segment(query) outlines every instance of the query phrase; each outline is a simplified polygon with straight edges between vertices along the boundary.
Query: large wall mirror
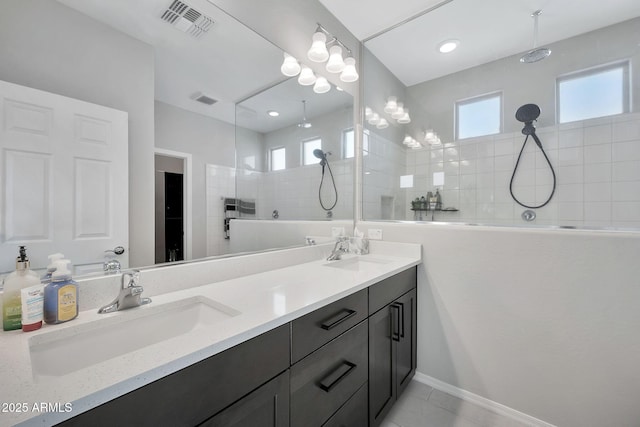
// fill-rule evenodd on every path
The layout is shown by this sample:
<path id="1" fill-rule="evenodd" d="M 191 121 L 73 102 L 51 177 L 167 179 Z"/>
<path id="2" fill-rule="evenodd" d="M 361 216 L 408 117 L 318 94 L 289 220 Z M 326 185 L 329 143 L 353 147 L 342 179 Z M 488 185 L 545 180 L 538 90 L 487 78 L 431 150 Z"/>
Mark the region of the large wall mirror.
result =
<path id="1" fill-rule="evenodd" d="M 571 1 L 478 2 L 471 0 L 433 2 L 433 9 L 385 32 L 355 35 L 365 40 L 364 122 L 370 141 L 365 145 L 363 218 L 374 220 L 408 220 L 519 225 L 632 228 L 640 228 L 640 46 L 640 2 L 617 1 L 606 5 L 596 1 L 580 2 L 577 8 Z M 531 135 L 520 157 L 527 118 L 515 114 L 525 104 L 537 104 L 539 111 L 532 107 L 532 124 L 544 150 L 544 155 Z M 435 197 L 436 189 L 441 198 L 436 210 L 430 208 L 430 196 Z M 400 102 L 409 116 L 393 115 Z M 552 164 L 556 178 L 556 186 L 548 163 Z M 513 199 L 510 189 L 522 205 Z"/>
<path id="2" fill-rule="evenodd" d="M 29 0 L 8 4 L 0 19 L 0 81 L 82 102 L 128 113 L 119 126 L 94 112 L 80 112 L 67 126 L 70 140 L 97 146 L 112 157 L 95 159 L 76 153 L 65 170 L 59 170 L 57 155 L 47 148 L 54 145 L 55 119 L 63 115 L 36 95 L 12 103 L 12 95 L 3 89 L 3 117 L 12 119 L 10 132 L 5 121 L 3 137 L 15 146 L 3 145 L 2 172 L 3 205 L 2 232 L 0 272 L 13 270 L 18 245 L 26 244 L 34 269 L 44 268 L 49 253 L 62 252 L 72 260 L 78 274 L 101 272 L 104 260 L 117 259 L 123 268 L 231 254 L 235 250 L 228 219 L 274 219 L 277 210 L 281 219 L 352 218 L 352 183 L 349 160 L 353 155 L 352 97 L 332 86 L 330 93 L 318 94 L 281 74 L 283 51 L 208 0 L 142 0 L 133 2 L 124 0 Z M 112 139 L 124 133 L 129 152 L 110 148 Z M 276 148 L 284 148 L 283 171 L 270 165 L 279 159 Z M 16 209 L 25 192 L 34 209 Z M 321 196 L 328 210 L 318 204 L 318 189 L 324 168 L 325 173 Z M 124 169 L 111 169 L 112 162 L 124 162 Z M 105 252 L 123 246 L 125 254 Z M 126 233 L 109 240 L 116 228 Z M 279 117 L 266 116 L 267 111 L 279 111 Z M 326 158 L 310 157 L 318 149 Z M 350 145 L 352 152 L 345 154 L 344 144 Z M 34 117 L 41 122 L 23 125 Z M 77 116 L 89 118 L 78 125 Z M 46 147 L 37 153 L 36 144 Z M 297 126 L 306 121 L 313 126 Z M 67 204 L 59 209 L 59 200 Z"/>

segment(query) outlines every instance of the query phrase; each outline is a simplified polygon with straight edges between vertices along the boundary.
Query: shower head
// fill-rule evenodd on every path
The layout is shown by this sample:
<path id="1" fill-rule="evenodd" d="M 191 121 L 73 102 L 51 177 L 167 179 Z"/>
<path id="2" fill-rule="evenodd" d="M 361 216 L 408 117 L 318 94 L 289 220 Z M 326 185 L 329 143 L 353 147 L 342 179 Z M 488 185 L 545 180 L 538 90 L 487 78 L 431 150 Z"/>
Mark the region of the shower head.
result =
<path id="1" fill-rule="evenodd" d="M 332 154 L 329 152 L 324 152 L 320 149 L 314 149 L 313 154 L 316 158 L 320 159 L 319 165 L 324 166 L 327 162 L 327 155 Z"/>
<path id="2" fill-rule="evenodd" d="M 520 62 L 525 63 L 534 63 L 543 60 L 551 54 L 551 50 L 547 48 L 537 48 L 538 30 L 538 20 L 539 16 L 542 12 L 542 10 L 538 10 L 534 12 L 530 15 L 534 18 L 534 30 L 533 45 L 533 49 L 524 54 L 520 59 Z"/>
<path id="3" fill-rule="evenodd" d="M 541 111 L 539 107 L 535 104 L 525 104 L 516 110 L 515 118 L 519 121 L 526 124 L 525 125 L 522 130 L 522 134 L 527 135 L 531 135 L 538 146 L 541 148 L 541 143 L 537 136 L 535 132 L 535 128 L 533 123 L 539 116 Z"/>
<path id="4" fill-rule="evenodd" d="M 518 121 L 525 123 L 531 123 L 539 117 L 541 111 L 539 107 L 535 104 L 525 104 L 519 108 L 516 112 L 515 116 Z"/>
<path id="5" fill-rule="evenodd" d="M 547 48 L 538 48 L 529 51 L 520 58 L 520 62 L 525 63 L 534 63 L 543 60 L 551 54 L 551 50 Z"/>

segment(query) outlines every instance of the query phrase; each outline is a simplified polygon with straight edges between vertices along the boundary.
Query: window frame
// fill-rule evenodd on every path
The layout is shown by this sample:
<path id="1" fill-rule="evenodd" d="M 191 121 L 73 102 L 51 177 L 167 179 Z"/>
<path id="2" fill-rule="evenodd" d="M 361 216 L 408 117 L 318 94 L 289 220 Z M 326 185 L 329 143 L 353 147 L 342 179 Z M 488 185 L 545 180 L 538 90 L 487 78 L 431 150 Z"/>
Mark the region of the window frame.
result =
<path id="1" fill-rule="evenodd" d="M 350 159 L 355 157 L 355 128 L 354 127 L 343 129 L 342 134 L 342 159 Z M 363 157 L 369 155 L 369 142 L 370 134 L 368 129 L 363 129 Z M 345 140 L 346 140 L 345 135 L 350 132 L 353 133 L 353 143 L 354 147 L 352 156 L 347 156 L 347 148 Z"/>
<path id="2" fill-rule="evenodd" d="M 321 160 L 316 158 L 312 155 L 312 159 L 311 157 L 312 162 L 308 163 L 306 163 L 305 152 L 305 145 L 312 142 L 319 141 L 320 143 L 318 148 L 322 150 L 322 138 L 320 137 L 311 137 L 313 138 L 308 138 L 301 141 L 301 165 L 304 166 L 308 166 L 318 164 Z M 312 161 L 315 159 L 317 161 Z"/>
<path id="3" fill-rule="evenodd" d="M 629 113 L 631 110 L 631 64 L 629 59 L 607 63 L 563 74 L 556 77 L 555 90 L 556 123 L 561 124 L 579 121 L 589 120 L 621 114 Z M 623 98 L 622 101 L 622 112 L 601 116 L 588 117 L 569 121 L 561 121 L 561 107 L 560 84 L 564 82 L 580 79 L 610 71 L 621 68 L 623 72 L 622 83 L 623 84 L 622 91 Z"/>
<path id="4" fill-rule="evenodd" d="M 286 169 L 286 147 L 284 146 L 280 146 L 276 147 L 273 147 L 269 149 L 269 171 L 273 171 L 272 172 L 284 170 Z M 274 169 L 273 161 L 274 157 L 273 156 L 273 152 L 278 150 L 283 150 L 284 154 L 284 167 L 280 169 Z"/>
<path id="5" fill-rule="evenodd" d="M 503 91 L 499 90 L 462 99 L 456 100 L 454 104 L 454 140 L 462 140 L 500 134 L 504 129 L 504 100 Z M 459 135 L 459 129 L 460 119 L 459 106 L 467 105 L 475 102 L 479 102 L 498 97 L 499 103 L 498 117 L 499 121 L 498 131 L 496 132 L 478 135 L 468 136 L 461 138 Z"/>

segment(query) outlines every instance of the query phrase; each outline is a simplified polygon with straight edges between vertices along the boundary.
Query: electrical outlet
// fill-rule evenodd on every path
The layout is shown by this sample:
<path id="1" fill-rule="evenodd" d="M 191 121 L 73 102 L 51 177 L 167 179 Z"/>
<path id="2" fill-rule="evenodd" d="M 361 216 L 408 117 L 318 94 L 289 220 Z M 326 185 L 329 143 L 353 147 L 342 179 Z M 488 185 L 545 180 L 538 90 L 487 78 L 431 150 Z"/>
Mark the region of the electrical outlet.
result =
<path id="1" fill-rule="evenodd" d="M 345 234 L 345 228 L 343 227 L 332 227 L 331 230 L 331 234 L 333 238 L 335 238 L 346 235 Z"/>
<path id="2" fill-rule="evenodd" d="M 368 229 L 368 236 L 370 240 L 382 240 L 383 238 L 383 234 L 382 229 Z"/>

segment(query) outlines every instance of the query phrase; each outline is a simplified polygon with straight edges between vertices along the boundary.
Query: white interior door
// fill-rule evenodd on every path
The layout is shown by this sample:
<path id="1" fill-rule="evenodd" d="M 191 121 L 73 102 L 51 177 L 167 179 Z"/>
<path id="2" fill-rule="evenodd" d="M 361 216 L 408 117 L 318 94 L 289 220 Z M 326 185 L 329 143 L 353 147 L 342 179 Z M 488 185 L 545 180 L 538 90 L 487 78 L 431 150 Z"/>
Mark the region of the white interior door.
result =
<path id="1" fill-rule="evenodd" d="M 126 250 L 118 258 L 124 268 L 128 265 L 128 113 L 38 90 L 0 81 L 0 191 L 0 272 L 13 271 L 19 245 L 26 245 L 32 268 L 45 268 L 48 254 L 62 252 L 76 268 L 76 273 L 102 269 L 104 251 L 121 245 Z"/>

